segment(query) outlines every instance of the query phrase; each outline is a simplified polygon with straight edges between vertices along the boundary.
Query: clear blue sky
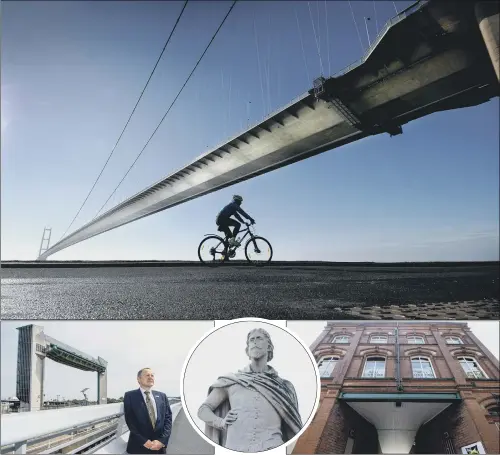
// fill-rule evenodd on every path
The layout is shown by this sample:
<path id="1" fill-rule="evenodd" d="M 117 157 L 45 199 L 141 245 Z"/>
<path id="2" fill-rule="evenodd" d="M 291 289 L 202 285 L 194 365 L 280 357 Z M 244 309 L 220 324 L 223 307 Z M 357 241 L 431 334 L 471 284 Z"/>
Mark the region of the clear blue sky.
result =
<path id="1" fill-rule="evenodd" d="M 195 259 L 197 246 L 203 234 L 215 231 L 214 217 L 234 192 L 245 196 L 244 208 L 258 221 L 258 232 L 272 240 L 276 259 L 362 261 L 499 260 L 499 208 L 498 98 L 478 107 L 435 114 L 405 126 L 403 135 L 371 137 L 170 209 L 87 241 L 54 255 L 53 259 Z M 2 127 L 2 259 L 36 259 L 44 225 L 53 227 L 53 242 L 58 240 L 77 211 L 117 139 L 183 4 L 179 2 L 39 2 L 3 2 L 1 87 Z M 107 208 L 163 178 L 214 145 L 309 89 L 321 70 L 307 2 L 239 2 L 171 113 Z M 191 2 L 134 117 L 96 189 L 71 230 L 78 228 L 94 216 L 149 137 L 230 6 L 230 2 Z M 336 2 L 323 2 L 310 4 L 325 70 L 334 73 L 363 56 L 348 2 Z M 369 33 L 375 37 L 374 2 L 351 2 L 364 46 L 368 44 L 363 16 L 372 16 Z M 393 2 L 375 2 L 379 28 L 395 13 Z M 306 73 L 294 10 L 298 12 L 307 58 Z M 254 29 L 255 18 L 262 69 L 259 75 Z M 263 106 L 260 76 L 266 93 Z M 396 2 L 399 11 L 410 2 Z"/>

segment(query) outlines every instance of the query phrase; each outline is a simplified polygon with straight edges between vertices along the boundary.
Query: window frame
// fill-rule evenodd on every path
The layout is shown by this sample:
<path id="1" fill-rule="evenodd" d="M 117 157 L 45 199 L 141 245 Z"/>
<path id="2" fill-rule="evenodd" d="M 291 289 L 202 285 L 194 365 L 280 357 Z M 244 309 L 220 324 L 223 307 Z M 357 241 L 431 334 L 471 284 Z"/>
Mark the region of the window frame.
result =
<path id="1" fill-rule="evenodd" d="M 412 356 L 410 359 L 412 374 L 412 378 L 415 379 L 437 379 L 437 376 L 430 357 L 422 355 L 415 355 L 417 356 Z M 415 372 L 413 368 L 413 361 L 418 359 L 420 361 L 420 365 L 422 365 L 422 359 L 426 360 L 429 364 L 433 375 L 432 377 L 425 377 L 427 376 L 417 377 L 415 376 Z M 420 370 L 423 371 L 423 369 Z"/>
<path id="2" fill-rule="evenodd" d="M 421 344 L 426 344 L 426 340 L 424 336 L 416 335 L 409 335 L 411 336 L 407 336 L 407 340 L 408 344 L 418 345 Z M 419 339 L 423 341 L 420 343 L 411 342 L 410 339 Z"/>
<path id="3" fill-rule="evenodd" d="M 486 408 L 486 412 L 487 411 L 489 416 L 494 417 L 500 417 L 500 405 L 496 404 L 492 404 Z M 493 409 L 497 409 L 498 410 L 496 414 L 491 414 L 491 410 Z"/>
<path id="4" fill-rule="evenodd" d="M 447 345 L 461 345 L 465 344 L 462 338 L 462 337 L 451 335 L 447 336 L 445 336 L 445 341 Z M 460 341 L 458 343 L 454 342 L 449 342 L 448 339 L 456 339 Z"/>
<path id="5" fill-rule="evenodd" d="M 372 334 L 374 335 L 370 335 L 369 342 L 369 344 L 389 344 L 389 337 L 388 335 Z M 384 341 L 373 341 L 374 338 L 383 338 L 386 340 Z"/>
<path id="6" fill-rule="evenodd" d="M 361 375 L 361 378 L 365 379 L 369 379 L 386 378 L 387 368 L 387 358 L 381 356 L 373 355 L 371 356 L 370 356 L 365 359 Z M 368 362 L 376 362 L 375 365 L 374 374 L 373 376 L 369 376 L 365 375 Z M 383 376 L 379 376 L 376 374 L 377 370 L 377 362 L 382 362 L 383 359 Z M 377 360 L 372 360 L 375 359 Z"/>
<path id="7" fill-rule="evenodd" d="M 332 375 L 338 362 L 340 361 L 340 356 L 336 355 L 325 355 L 320 358 L 317 362 L 318 369 L 320 377 L 320 379 L 326 378 L 330 378 Z M 335 362 L 332 369 L 331 370 L 328 374 L 322 374 L 320 367 L 322 362 L 325 361 L 330 362 L 335 359 Z"/>
<path id="8" fill-rule="evenodd" d="M 475 357 L 469 356 L 458 356 L 457 359 L 467 379 L 489 379 L 489 377 L 481 366 L 479 362 Z M 472 377 L 468 376 L 468 372 L 465 370 L 461 361 L 463 358 L 467 363 L 471 360 L 475 363 L 477 367 L 475 368 L 484 376 L 482 377 L 475 377 L 477 376 Z"/>
<path id="9" fill-rule="evenodd" d="M 351 335 L 334 335 L 332 340 L 331 343 L 338 344 L 350 344 Z M 348 340 L 346 341 L 336 341 L 337 338 L 345 338 Z"/>

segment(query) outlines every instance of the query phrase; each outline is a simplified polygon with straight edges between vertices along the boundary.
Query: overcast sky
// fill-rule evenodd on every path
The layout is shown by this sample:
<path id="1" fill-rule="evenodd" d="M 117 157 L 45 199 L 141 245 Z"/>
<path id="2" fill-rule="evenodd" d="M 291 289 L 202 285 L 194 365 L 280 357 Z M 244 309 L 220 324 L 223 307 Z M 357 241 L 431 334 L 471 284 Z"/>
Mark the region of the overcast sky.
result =
<path id="1" fill-rule="evenodd" d="M 269 364 L 276 370 L 281 377 L 292 382 L 296 391 L 299 402 L 299 410 L 304 424 L 310 416 L 316 402 L 317 384 L 317 378 L 316 369 L 307 351 L 292 335 L 273 324 L 260 322 L 242 321 L 229 324 L 215 331 L 202 341 L 195 350 L 189 360 L 184 378 L 184 395 L 189 412 L 199 427 L 203 429 L 204 425 L 196 415 L 198 408 L 206 398 L 208 389 L 220 375 L 239 371 L 249 364 L 249 360 L 245 352 L 247 333 L 254 328 L 262 328 L 269 332 L 274 346 L 274 357 Z M 225 323 L 217 321 L 217 325 Z M 213 361 L 216 355 L 218 361 Z M 283 320 L 280 325 L 285 325 Z"/>
<path id="2" fill-rule="evenodd" d="M 81 321 L 40 321 L 36 322 L 16 321 L 1 321 L 1 386 L 2 399 L 16 394 L 17 333 L 17 327 L 33 323 L 43 326 L 47 335 L 95 357 L 100 356 L 108 361 L 108 397 L 117 398 L 124 395 L 124 391 L 136 388 L 136 373 L 140 368 L 148 366 L 156 372 L 156 388 L 172 396 L 180 396 L 179 384 L 180 374 L 186 357 L 195 344 L 214 326 L 212 321 Z M 66 398 L 82 398 L 81 390 L 88 387 L 89 399 L 96 400 L 96 377 L 95 373 L 81 371 L 47 360 L 45 387 L 46 399 L 55 398 L 57 394 Z M 474 333 L 498 359 L 499 355 L 499 322 L 480 321 L 468 323 Z M 287 327 L 309 346 L 321 332 L 325 325 L 325 321 L 288 321 Z M 239 344 L 235 342 L 234 349 L 239 352 Z M 244 356 L 240 358 L 244 365 Z M 276 362 L 280 361 L 278 356 Z"/>
<path id="3" fill-rule="evenodd" d="M 136 380 L 137 371 L 144 367 L 151 367 L 156 375 L 156 389 L 170 396 L 180 396 L 180 375 L 184 361 L 190 350 L 201 337 L 214 326 L 213 321 L 85 321 L 28 321 L 7 322 L 1 321 L 1 386 L 2 399 L 16 394 L 16 371 L 18 332 L 15 328 L 29 324 L 42 325 L 46 334 L 85 353 L 95 357 L 99 356 L 108 361 L 108 398 L 119 398 L 127 391 L 138 387 Z M 88 395 L 91 400 L 96 400 L 97 386 L 96 373 L 77 370 L 46 359 L 45 393 L 48 400 L 59 395 L 66 398 L 82 398 L 81 390 L 88 387 Z"/>
<path id="4" fill-rule="evenodd" d="M 481 321 L 475 322 L 465 321 L 468 325 L 474 334 L 491 352 L 499 360 L 499 321 Z M 316 338 L 322 331 L 326 325 L 326 321 L 288 321 L 287 326 L 290 330 L 294 332 L 310 347 Z"/>

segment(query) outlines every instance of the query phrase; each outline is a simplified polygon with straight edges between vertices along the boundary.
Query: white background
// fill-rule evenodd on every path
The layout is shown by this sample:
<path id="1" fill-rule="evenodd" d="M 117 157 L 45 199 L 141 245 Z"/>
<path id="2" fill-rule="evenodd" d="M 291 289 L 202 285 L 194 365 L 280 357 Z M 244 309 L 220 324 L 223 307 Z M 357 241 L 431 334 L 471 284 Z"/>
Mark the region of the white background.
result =
<path id="1" fill-rule="evenodd" d="M 108 396 L 114 398 L 122 397 L 125 391 L 137 388 L 136 374 L 139 369 L 148 366 L 156 372 L 156 382 L 155 389 L 165 392 L 170 396 L 178 396 L 181 371 L 186 358 L 192 349 L 214 326 L 213 321 L 1 321 L 1 385 L 3 399 L 15 395 L 18 327 L 32 323 L 43 326 L 47 334 L 84 352 L 95 357 L 101 356 L 108 361 Z M 89 386 L 89 399 L 96 399 L 96 373 L 84 372 L 47 360 L 46 365 L 46 387 L 47 399 L 55 398 L 56 394 L 69 398 L 83 398 L 80 390 Z M 498 359 L 499 353 L 499 321 L 466 321 L 472 331 Z M 270 321 L 275 325 L 288 328 L 310 346 L 325 327 L 326 321 L 274 321 Z M 246 359 L 244 351 L 247 333 L 243 333 L 243 341 L 230 339 L 222 349 L 228 349 L 227 344 L 237 352 L 235 365 L 238 370 L 245 365 Z M 299 394 L 300 390 L 293 377 L 279 366 L 282 356 L 278 338 L 272 337 L 276 348 L 276 358 L 270 363 L 286 378 L 292 380 Z M 271 455 L 285 455 L 285 448 L 279 448 L 265 453 Z M 216 448 L 216 455 L 234 453 L 222 448 Z M 219 327 L 232 321 L 216 321 L 215 326 Z M 211 382 L 214 378 L 202 371 L 201 376 L 207 376 L 207 382 Z M 221 368 L 222 372 L 235 371 Z M 203 400 L 207 390 L 203 390 Z"/>
<path id="2" fill-rule="evenodd" d="M 282 378 L 289 380 L 293 383 L 298 397 L 300 414 L 304 425 L 313 412 L 317 399 L 317 370 L 305 348 L 293 337 L 287 332 L 277 327 L 286 327 L 286 321 L 274 321 L 270 324 L 261 322 L 249 321 L 227 324 L 232 321 L 219 321 L 215 323 L 216 327 L 226 326 L 209 335 L 194 351 L 186 367 L 184 386 L 184 397 L 188 412 L 203 433 L 204 424 L 196 415 L 198 409 L 207 397 L 208 388 L 220 375 L 242 369 L 248 364 L 249 360 L 245 352 L 247 333 L 254 328 L 263 328 L 269 332 L 274 346 L 274 357 L 270 364 Z M 285 446 L 264 452 L 269 455 L 282 455 L 286 453 Z M 234 454 L 235 452 L 217 446 L 214 452 L 218 455 Z"/>
<path id="3" fill-rule="evenodd" d="M 15 328 L 30 324 L 42 326 L 46 335 L 96 358 L 100 356 L 108 362 L 108 397 L 117 399 L 123 396 L 126 391 L 138 388 L 137 373 L 141 368 L 150 367 L 155 374 L 155 389 L 173 397 L 180 396 L 180 376 L 186 357 L 201 337 L 214 327 L 213 321 L 40 321 L 1 321 L 1 392 L 2 398 L 14 397 L 16 393 L 16 377 L 18 332 Z M 67 399 L 83 399 L 82 389 L 89 388 L 87 393 L 90 400 L 97 399 L 97 381 L 96 373 L 83 371 L 46 359 L 45 364 L 45 388 L 46 400 L 55 399 L 58 395 Z"/>

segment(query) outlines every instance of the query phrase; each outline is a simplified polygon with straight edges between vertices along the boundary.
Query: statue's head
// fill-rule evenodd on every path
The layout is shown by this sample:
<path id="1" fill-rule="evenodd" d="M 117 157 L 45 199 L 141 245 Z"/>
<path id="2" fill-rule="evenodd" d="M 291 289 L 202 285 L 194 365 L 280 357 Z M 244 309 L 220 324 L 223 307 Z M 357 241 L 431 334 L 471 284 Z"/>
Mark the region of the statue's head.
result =
<path id="1" fill-rule="evenodd" d="M 267 360 L 268 362 L 272 360 L 274 347 L 272 343 L 271 338 L 269 334 L 266 330 L 259 328 L 250 331 L 247 336 L 247 343 L 245 352 L 250 359 L 259 359 L 267 354 Z"/>

